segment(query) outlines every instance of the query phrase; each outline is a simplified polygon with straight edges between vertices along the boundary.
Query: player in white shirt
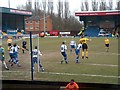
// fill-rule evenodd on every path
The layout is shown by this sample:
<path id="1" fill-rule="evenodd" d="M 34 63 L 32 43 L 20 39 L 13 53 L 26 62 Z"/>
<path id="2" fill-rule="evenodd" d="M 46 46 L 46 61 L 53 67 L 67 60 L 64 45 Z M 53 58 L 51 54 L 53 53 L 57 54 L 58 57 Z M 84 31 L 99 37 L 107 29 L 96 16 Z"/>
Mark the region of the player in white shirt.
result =
<path id="1" fill-rule="evenodd" d="M 40 61 L 39 56 L 42 56 L 42 52 L 41 54 L 40 49 L 39 51 L 36 45 L 35 48 L 32 52 L 32 56 L 33 66 L 33 72 L 34 70 L 34 65 L 35 63 L 39 63 L 39 67 L 41 68 L 41 69 L 43 73 L 44 69 Z M 39 62 L 38 61 L 39 58 Z"/>
<path id="2" fill-rule="evenodd" d="M 78 63 L 80 51 L 82 47 L 82 43 L 79 43 L 76 48 L 76 63 Z"/>
<path id="3" fill-rule="evenodd" d="M 15 55 L 14 54 L 15 50 L 14 45 L 13 47 L 10 43 L 10 47 L 9 54 L 10 58 L 9 62 L 11 62 L 11 66 L 13 66 L 13 62 L 17 61 L 15 59 Z"/>
<path id="4" fill-rule="evenodd" d="M 72 39 L 70 42 L 70 52 L 72 53 L 73 48 L 75 52 L 76 46 L 76 42 Z"/>
<path id="5" fill-rule="evenodd" d="M 14 63 L 18 66 L 20 67 L 20 64 L 18 62 L 18 49 L 20 48 L 16 43 L 12 46 L 14 46 L 14 55 L 15 59 Z"/>
<path id="6" fill-rule="evenodd" d="M 66 47 L 65 42 L 62 42 L 62 44 L 60 48 L 62 56 L 63 56 L 64 60 L 61 61 L 61 65 L 65 60 L 66 65 L 68 63 L 67 58 L 67 52 L 66 54 L 67 46 Z"/>

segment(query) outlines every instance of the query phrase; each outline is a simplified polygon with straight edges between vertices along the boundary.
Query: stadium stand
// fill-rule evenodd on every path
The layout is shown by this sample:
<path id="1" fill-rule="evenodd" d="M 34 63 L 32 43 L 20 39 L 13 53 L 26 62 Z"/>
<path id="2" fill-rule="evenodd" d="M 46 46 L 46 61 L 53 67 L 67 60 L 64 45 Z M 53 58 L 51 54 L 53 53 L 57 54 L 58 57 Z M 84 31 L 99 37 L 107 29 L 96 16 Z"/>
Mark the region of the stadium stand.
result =
<path id="1" fill-rule="evenodd" d="M 84 33 L 86 35 L 89 37 L 97 37 L 100 30 L 99 29 L 97 26 L 88 26 Z"/>

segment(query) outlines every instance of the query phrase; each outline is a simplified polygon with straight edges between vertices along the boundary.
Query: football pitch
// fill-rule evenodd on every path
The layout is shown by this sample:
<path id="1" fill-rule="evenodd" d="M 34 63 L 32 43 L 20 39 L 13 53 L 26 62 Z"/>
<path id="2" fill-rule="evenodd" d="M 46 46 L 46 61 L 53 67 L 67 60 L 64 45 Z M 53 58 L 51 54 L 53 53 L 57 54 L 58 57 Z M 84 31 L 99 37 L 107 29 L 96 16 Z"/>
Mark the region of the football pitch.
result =
<path id="1" fill-rule="evenodd" d="M 70 46 L 69 44 L 72 39 L 76 41 L 78 44 L 78 42 L 80 38 L 72 38 L 68 37 L 70 38 L 39 38 L 39 47 L 43 55 L 41 56 L 40 57 L 41 62 L 45 70 L 43 74 L 40 70 L 40 72 L 37 72 L 37 64 L 35 65 L 34 80 L 47 81 L 56 81 L 69 82 L 71 78 L 72 80 L 73 78 L 76 82 L 87 83 L 103 83 L 118 84 L 118 57 L 120 54 L 119 52 L 118 54 L 118 39 L 114 38 L 109 38 L 110 42 L 110 47 L 109 52 L 105 52 L 104 38 L 90 38 L 93 40 L 88 42 L 89 50 L 88 48 L 89 54 L 89 58 L 87 59 L 81 59 L 81 57 L 79 58 L 79 62 L 81 63 L 75 63 L 75 59 L 76 57 L 75 52 L 70 53 Z M 10 70 L 6 70 L 3 68 L 2 76 L 3 80 L 31 80 L 31 74 L 30 72 L 31 68 L 30 54 L 27 50 L 23 55 L 22 50 L 19 50 L 19 61 L 21 65 L 21 67 L 18 67 L 15 65 L 11 67 L 8 61 L 9 57 L 7 49 L 6 41 L 4 39 L 3 44 L 4 49 L 5 47 L 5 54 L 7 65 L 9 66 Z M 60 46 L 64 40 L 65 41 L 68 49 L 67 51 L 68 59 L 68 64 L 65 63 L 61 64 L 60 62 L 63 58 L 60 52 Z M 16 40 L 12 43 L 16 42 L 20 47 L 21 45 L 22 39 L 17 39 L 19 40 Z M 38 43 L 36 39 L 33 39 L 33 46 L 38 45 Z M 29 39 L 26 39 L 28 43 L 29 43 Z M 29 48 L 30 45 L 28 44 L 27 48 Z"/>

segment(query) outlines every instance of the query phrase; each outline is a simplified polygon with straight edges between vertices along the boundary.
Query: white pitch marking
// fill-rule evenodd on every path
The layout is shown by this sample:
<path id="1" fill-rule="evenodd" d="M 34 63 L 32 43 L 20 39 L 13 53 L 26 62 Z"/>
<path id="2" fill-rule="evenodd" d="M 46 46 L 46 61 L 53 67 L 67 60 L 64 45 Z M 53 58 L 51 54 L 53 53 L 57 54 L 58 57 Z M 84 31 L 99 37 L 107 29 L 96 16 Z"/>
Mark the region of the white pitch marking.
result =
<path id="1" fill-rule="evenodd" d="M 112 64 L 102 64 L 90 63 L 92 64 L 88 63 L 79 63 L 82 65 L 89 65 L 93 66 L 91 65 L 96 66 L 101 66 L 114 67 L 118 67 L 118 65 Z M 46 63 L 61 63 L 59 62 L 43 62 Z M 68 60 L 71 61 L 73 60 Z"/>
<path id="2" fill-rule="evenodd" d="M 41 72 L 39 73 L 45 74 L 43 73 L 48 74 L 58 75 L 62 75 L 75 76 L 82 76 L 95 77 L 100 77 L 113 78 L 120 78 L 120 76 L 114 76 L 102 75 L 88 74 L 78 74 L 66 73 L 52 72 Z M 3 71 L 1 72 L 10 73 L 8 72 L 15 73 L 23 73 L 25 71 Z M 39 72 L 34 72 L 34 73 L 38 73 Z M 30 71 L 29 72 L 30 74 Z"/>
<path id="3" fill-rule="evenodd" d="M 86 76 L 90 77 L 88 76 L 93 77 L 101 77 L 114 78 L 120 78 L 120 76 L 112 76 L 104 75 L 100 75 L 88 74 L 77 74 L 65 73 L 52 72 L 41 72 L 43 73 L 56 75 L 63 75 L 74 76 L 72 75 L 79 76 Z"/>
<path id="4" fill-rule="evenodd" d="M 95 63 L 91 64 L 86 63 L 86 65 L 90 65 L 101 66 L 107 66 L 114 67 L 118 67 L 118 65 L 108 64 L 93 64 Z"/>

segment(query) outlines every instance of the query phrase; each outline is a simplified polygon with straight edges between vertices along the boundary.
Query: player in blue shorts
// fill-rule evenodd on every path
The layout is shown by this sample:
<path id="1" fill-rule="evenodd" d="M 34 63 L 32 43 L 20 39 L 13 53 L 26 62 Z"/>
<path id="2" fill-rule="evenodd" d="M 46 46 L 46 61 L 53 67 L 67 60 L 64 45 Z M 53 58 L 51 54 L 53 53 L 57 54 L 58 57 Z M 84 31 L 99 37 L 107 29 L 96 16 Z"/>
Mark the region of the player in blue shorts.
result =
<path id="1" fill-rule="evenodd" d="M 10 44 L 10 48 L 9 53 L 10 59 L 9 61 L 11 64 L 12 67 L 14 63 L 15 64 L 16 64 L 15 55 L 15 50 L 14 46 Z"/>
<path id="2" fill-rule="evenodd" d="M 67 46 L 66 47 L 65 42 L 62 42 L 62 44 L 60 48 L 61 52 L 62 55 L 64 59 L 61 61 L 61 64 L 65 61 L 66 64 L 68 64 L 67 57 L 67 52 L 66 54 Z"/>
<path id="3" fill-rule="evenodd" d="M 82 43 L 79 43 L 76 48 L 76 63 L 78 63 L 80 51 L 82 47 Z"/>
<path id="4" fill-rule="evenodd" d="M 14 55 L 15 59 L 14 63 L 19 67 L 21 66 L 18 62 L 18 49 L 20 48 L 16 43 L 12 46 L 14 46 Z"/>
<path id="5" fill-rule="evenodd" d="M 44 72 L 44 69 L 40 61 L 39 56 L 42 56 L 42 53 L 40 52 L 40 50 L 38 50 L 37 46 L 35 46 L 35 49 L 32 51 L 32 61 L 33 61 L 33 65 L 32 66 L 33 66 L 33 71 L 34 71 L 34 65 L 35 63 L 39 63 L 39 66 L 41 68 L 42 72 Z M 39 59 L 39 60 L 38 59 Z M 39 62 L 38 62 L 39 61 Z"/>
<path id="6" fill-rule="evenodd" d="M 70 42 L 70 52 L 72 53 L 73 48 L 74 50 L 75 51 L 76 46 L 76 42 L 72 39 Z"/>

